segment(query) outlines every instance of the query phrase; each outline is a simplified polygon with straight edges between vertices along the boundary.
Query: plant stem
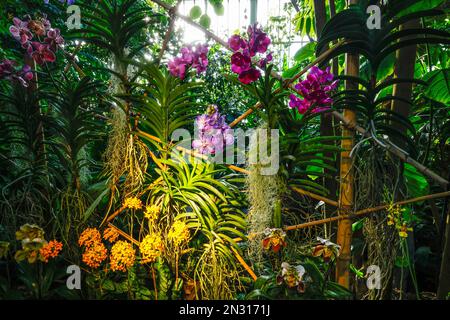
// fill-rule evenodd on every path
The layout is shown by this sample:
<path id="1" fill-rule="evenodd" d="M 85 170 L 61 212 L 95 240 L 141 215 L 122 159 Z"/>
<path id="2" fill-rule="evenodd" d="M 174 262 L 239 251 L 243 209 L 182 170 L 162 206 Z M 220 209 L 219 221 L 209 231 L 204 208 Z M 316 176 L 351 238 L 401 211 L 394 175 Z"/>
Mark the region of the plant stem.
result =
<path id="1" fill-rule="evenodd" d="M 153 283 L 155 294 L 155 300 L 158 300 L 158 294 L 156 281 L 156 277 L 155 272 L 153 264 L 151 269 L 152 271 L 152 277 Z"/>

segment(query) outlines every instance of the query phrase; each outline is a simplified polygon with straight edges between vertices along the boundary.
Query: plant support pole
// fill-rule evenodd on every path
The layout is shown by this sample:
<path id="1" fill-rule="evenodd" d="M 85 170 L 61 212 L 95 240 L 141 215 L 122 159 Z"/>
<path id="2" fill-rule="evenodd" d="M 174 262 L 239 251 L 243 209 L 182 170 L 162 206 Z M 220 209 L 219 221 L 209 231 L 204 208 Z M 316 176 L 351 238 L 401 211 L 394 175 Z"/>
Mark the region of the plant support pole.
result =
<path id="1" fill-rule="evenodd" d="M 340 166 L 340 181 L 339 204 L 339 208 L 338 212 L 339 216 L 347 216 L 352 212 L 354 203 L 354 175 L 352 161 L 350 154 L 354 146 L 355 135 L 355 131 L 343 126 L 341 147 L 342 147 Z M 348 289 L 350 286 L 350 270 L 351 250 L 352 228 L 352 221 L 349 217 L 338 221 L 337 240 L 337 244 L 341 246 L 341 252 L 336 262 L 336 282 Z M 345 66 L 347 75 L 358 77 L 359 73 L 359 54 L 347 54 Z M 349 109 L 344 109 L 344 118 L 351 122 L 356 122 L 356 113 Z M 358 89 L 358 83 L 347 81 L 345 85 L 347 90 L 354 90 Z M 349 4 L 356 4 L 358 0 L 350 0 Z"/>

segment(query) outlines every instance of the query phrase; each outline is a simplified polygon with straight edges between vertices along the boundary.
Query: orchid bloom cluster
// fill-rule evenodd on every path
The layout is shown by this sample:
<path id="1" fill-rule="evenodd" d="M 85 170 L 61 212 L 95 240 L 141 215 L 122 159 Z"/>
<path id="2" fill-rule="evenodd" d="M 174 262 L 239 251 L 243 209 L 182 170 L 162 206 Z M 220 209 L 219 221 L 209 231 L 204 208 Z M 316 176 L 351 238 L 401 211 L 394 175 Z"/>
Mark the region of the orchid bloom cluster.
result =
<path id="1" fill-rule="evenodd" d="M 11 60 L 5 59 L 0 64 L 0 80 L 4 79 L 12 81 L 12 80 L 16 80 L 24 87 L 28 87 L 28 83 L 32 80 L 34 76 L 31 68 L 29 65 L 25 65 L 21 68 L 16 68 L 17 62 Z"/>
<path id="2" fill-rule="evenodd" d="M 218 110 L 218 106 L 212 106 L 208 107 L 207 113 L 197 117 L 195 123 L 196 129 L 198 133 L 198 139 L 193 140 L 192 146 L 196 152 L 203 154 L 215 154 L 221 152 L 225 145 L 232 145 L 234 142 L 234 136 L 230 127 L 225 121 L 225 116 L 220 114 Z"/>
<path id="3" fill-rule="evenodd" d="M 191 67 L 197 70 L 197 74 L 199 74 L 206 71 L 208 64 L 208 46 L 206 45 L 198 44 L 197 46 L 193 47 L 189 45 L 181 49 L 181 56 L 176 57 L 168 63 L 168 67 L 170 72 L 173 76 L 177 77 L 183 80 L 186 76 L 187 71 Z"/>
<path id="4" fill-rule="evenodd" d="M 55 54 L 59 47 L 64 44 L 64 40 L 60 33 L 60 30 L 56 28 L 52 28 L 50 23 L 45 16 L 34 20 L 29 17 L 24 21 L 23 21 L 16 17 L 13 20 L 13 25 L 8 29 L 12 35 L 22 46 L 37 64 L 41 65 L 47 62 L 53 62 L 57 59 Z M 41 42 L 41 37 L 45 39 Z M 33 39 L 37 39 L 39 41 L 33 41 Z"/>
<path id="5" fill-rule="evenodd" d="M 329 261 L 338 257 L 340 253 L 341 246 L 334 243 L 326 239 L 320 238 L 322 237 L 317 237 L 317 241 L 320 243 L 314 247 L 313 250 L 312 255 L 315 257 L 322 257 L 324 262 L 329 262 Z"/>
<path id="6" fill-rule="evenodd" d="M 265 250 L 268 251 L 272 250 L 274 253 L 278 253 L 282 248 L 287 246 L 287 244 L 285 240 L 286 236 L 286 234 L 282 229 L 278 228 L 267 228 L 264 230 L 264 234 L 265 238 L 262 241 L 262 245 Z"/>
<path id="7" fill-rule="evenodd" d="M 292 288 L 296 288 L 299 293 L 305 293 L 305 285 L 304 276 L 306 272 L 305 268 L 301 265 L 293 266 L 286 262 L 283 262 L 281 265 L 282 271 L 281 269 L 281 274 L 277 276 L 277 284 L 280 285 L 285 283 L 287 287 Z"/>
<path id="8" fill-rule="evenodd" d="M 64 0 L 59 0 L 59 2 L 63 3 L 67 2 L 67 5 L 71 5 L 75 3 L 75 0 L 66 0 L 68 1 Z M 46 4 L 49 4 L 49 0 L 44 0 L 45 5 Z"/>
<path id="9" fill-rule="evenodd" d="M 295 87 L 301 94 L 304 99 L 299 98 L 293 94 L 290 95 L 289 108 L 296 108 L 300 114 L 304 114 L 311 108 L 313 108 L 311 112 L 314 113 L 320 112 L 329 109 L 333 101 L 329 96 L 329 92 L 336 89 L 338 80 L 333 81 L 333 74 L 330 73 L 330 67 L 328 67 L 324 70 L 322 70 L 315 65 L 311 70 L 306 79 L 298 83 Z"/>
<path id="10" fill-rule="evenodd" d="M 412 229 L 404 218 L 403 213 L 403 212 L 407 210 L 398 205 L 395 205 L 391 203 L 388 208 L 387 224 L 390 226 L 395 226 L 395 227 L 398 231 L 399 236 L 402 238 L 407 238 L 408 236 L 408 231 L 413 231 L 413 227 Z"/>
<path id="11" fill-rule="evenodd" d="M 258 54 L 265 55 L 258 60 L 256 64 L 261 68 L 265 68 L 266 66 L 273 58 L 271 53 L 265 54 L 271 42 L 270 38 L 259 28 L 257 24 L 248 27 L 247 33 L 248 35 L 248 40 L 243 38 L 239 35 L 232 35 L 228 41 L 229 46 L 234 52 L 231 58 L 231 71 L 239 75 L 238 78 L 241 83 L 248 84 L 254 82 L 261 76 L 261 72 L 253 66 L 252 59 Z"/>

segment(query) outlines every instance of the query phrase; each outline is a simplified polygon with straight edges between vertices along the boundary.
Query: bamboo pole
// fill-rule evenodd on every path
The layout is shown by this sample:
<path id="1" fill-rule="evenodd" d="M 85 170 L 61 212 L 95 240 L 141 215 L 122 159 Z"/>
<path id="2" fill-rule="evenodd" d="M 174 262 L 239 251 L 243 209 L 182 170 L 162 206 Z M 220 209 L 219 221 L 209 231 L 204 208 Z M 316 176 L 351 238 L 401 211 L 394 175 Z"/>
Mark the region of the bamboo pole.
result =
<path id="1" fill-rule="evenodd" d="M 340 170 L 339 210 L 338 215 L 346 217 L 338 220 L 337 244 L 341 246 L 341 252 L 336 262 L 336 282 L 348 289 L 350 285 L 350 270 L 351 250 L 352 228 L 352 221 L 348 218 L 348 214 L 352 211 L 354 203 L 354 175 L 352 161 L 350 154 L 354 146 L 355 136 L 355 131 L 345 126 L 342 131 L 342 137 L 341 146 L 343 150 L 341 153 Z M 347 54 L 345 66 L 347 75 L 358 77 L 359 73 L 359 54 Z M 343 116 L 350 122 L 356 122 L 356 114 L 353 110 L 345 109 Z M 346 81 L 346 90 L 353 90 L 358 89 L 358 84 L 350 81 Z M 357 4 L 358 0 L 350 0 L 349 4 Z"/>
<path id="2" fill-rule="evenodd" d="M 256 275 L 249 265 L 248 265 L 242 257 L 234 247 L 230 247 L 237 259 L 252 278 L 255 282 L 256 281 L 258 277 Z"/>
<path id="3" fill-rule="evenodd" d="M 288 231 L 301 229 L 324 224 L 348 218 L 348 219 L 352 219 L 371 214 L 375 212 L 380 211 L 386 209 L 391 205 L 403 205 L 423 201 L 439 198 L 450 197 L 450 191 L 446 191 L 448 192 L 444 192 L 423 196 L 409 199 L 400 201 L 392 204 L 388 204 L 382 205 L 376 207 L 363 209 L 356 212 L 347 216 L 339 216 L 322 219 L 300 224 L 296 225 L 289 226 L 285 226 L 284 230 Z"/>

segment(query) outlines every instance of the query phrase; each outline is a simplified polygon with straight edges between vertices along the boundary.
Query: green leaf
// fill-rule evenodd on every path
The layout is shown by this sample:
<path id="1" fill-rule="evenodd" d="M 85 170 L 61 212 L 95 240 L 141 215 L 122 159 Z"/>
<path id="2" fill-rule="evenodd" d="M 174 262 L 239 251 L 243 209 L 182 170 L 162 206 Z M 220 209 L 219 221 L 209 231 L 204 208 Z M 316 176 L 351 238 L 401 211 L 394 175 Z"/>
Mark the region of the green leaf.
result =
<path id="1" fill-rule="evenodd" d="M 404 173 L 405 181 L 410 197 L 414 197 L 413 198 L 427 195 L 430 191 L 429 188 L 429 184 L 427 180 L 424 175 L 417 171 L 418 170 L 409 164 L 405 164 L 404 169 Z"/>
<path id="2" fill-rule="evenodd" d="M 398 256 L 395 261 L 395 266 L 401 268 L 405 268 L 409 266 L 410 264 L 410 262 L 406 256 Z"/>
<path id="3" fill-rule="evenodd" d="M 96 208 L 102 200 L 108 193 L 111 190 L 108 188 L 106 188 L 97 198 L 89 207 L 85 212 L 84 215 L 84 222 L 86 222 L 92 214 Z"/>
<path id="4" fill-rule="evenodd" d="M 357 221 L 352 224 L 352 232 L 358 231 L 358 230 L 362 229 L 364 225 L 364 220 L 366 219 L 361 219 Z"/>
<path id="5" fill-rule="evenodd" d="M 206 14 L 205 14 L 200 17 L 200 21 L 199 22 L 201 26 L 207 29 L 210 27 L 211 23 L 211 18 Z"/>
<path id="6" fill-rule="evenodd" d="M 189 15 L 191 19 L 195 20 L 199 18 L 202 14 L 202 9 L 198 6 L 194 6 L 190 11 Z"/>
<path id="7" fill-rule="evenodd" d="M 404 16 L 412 13 L 422 11 L 436 8 L 436 7 L 445 2 L 445 0 L 421 0 L 423 1 L 419 1 L 416 3 L 401 11 L 400 12 L 397 16 L 398 17 Z"/>
<path id="8" fill-rule="evenodd" d="M 442 103 L 446 105 L 450 104 L 450 69 L 444 69 L 440 70 L 436 70 L 429 73 L 425 75 L 424 80 L 428 82 L 428 86 L 425 92 L 425 96 L 431 99 Z"/>
<path id="9" fill-rule="evenodd" d="M 305 60 L 310 60 L 315 57 L 315 52 L 317 43 L 315 42 L 310 42 L 298 50 L 294 56 L 294 60 L 298 62 L 301 62 Z"/>

